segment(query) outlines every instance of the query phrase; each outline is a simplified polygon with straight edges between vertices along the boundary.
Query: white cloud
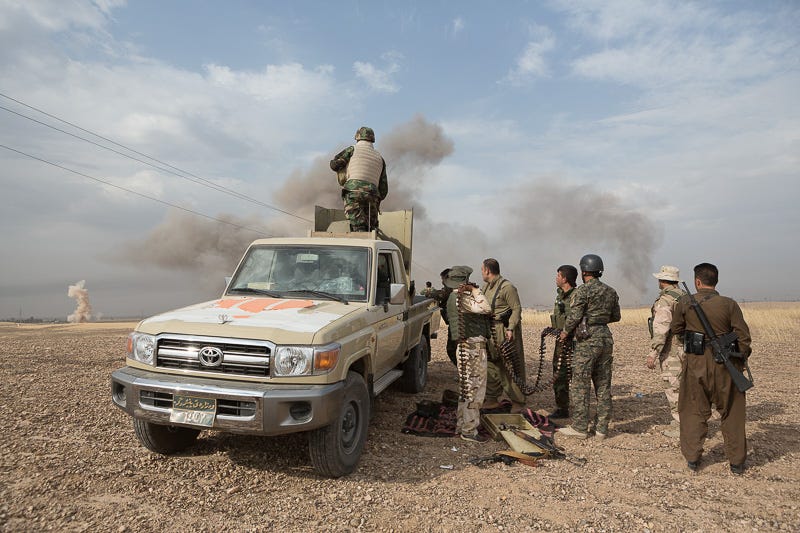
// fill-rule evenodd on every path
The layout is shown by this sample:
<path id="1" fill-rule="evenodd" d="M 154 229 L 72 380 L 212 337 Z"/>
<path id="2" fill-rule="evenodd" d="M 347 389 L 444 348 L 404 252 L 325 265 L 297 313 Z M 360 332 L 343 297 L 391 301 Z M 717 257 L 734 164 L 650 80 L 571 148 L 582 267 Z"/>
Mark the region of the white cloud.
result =
<path id="1" fill-rule="evenodd" d="M 382 55 L 382 58 L 386 64 L 382 69 L 375 66 L 371 63 L 356 61 L 353 65 L 353 69 L 357 77 L 365 82 L 374 91 L 386 93 L 395 93 L 399 91 L 399 85 L 394 81 L 393 75 L 400 71 L 400 62 L 403 58 L 402 54 L 395 52 L 388 52 Z"/>
<path id="2" fill-rule="evenodd" d="M 556 43 L 556 39 L 551 30 L 543 26 L 532 26 L 531 31 L 534 35 L 534 40 L 529 41 L 516 61 L 515 65 L 502 81 L 514 85 L 520 85 L 537 78 L 541 78 L 549 76 L 549 70 L 546 58 L 546 55 L 554 49 Z"/>
<path id="3" fill-rule="evenodd" d="M 464 29 L 465 25 L 463 17 L 457 17 L 453 19 L 450 25 L 449 30 L 450 35 L 454 37 L 460 33 Z"/>

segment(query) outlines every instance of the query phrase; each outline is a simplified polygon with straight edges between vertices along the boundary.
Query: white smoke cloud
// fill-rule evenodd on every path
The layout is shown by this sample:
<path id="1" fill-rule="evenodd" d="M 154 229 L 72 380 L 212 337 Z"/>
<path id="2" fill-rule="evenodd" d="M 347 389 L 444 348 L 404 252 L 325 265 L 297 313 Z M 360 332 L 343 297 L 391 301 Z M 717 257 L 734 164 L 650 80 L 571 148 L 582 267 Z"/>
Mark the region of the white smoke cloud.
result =
<path id="1" fill-rule="evenodd" d="M 81 280 L 75 284 L 68 287 L 68 297 L 75 299 L 77 305 L 75 311 L 67 317 L 67 321 L 71 323 L 79 323 L 90 322 L 92 315 L 92 309 L 89 300 L 88 290 L 85 287 L 85 280 Z"/>

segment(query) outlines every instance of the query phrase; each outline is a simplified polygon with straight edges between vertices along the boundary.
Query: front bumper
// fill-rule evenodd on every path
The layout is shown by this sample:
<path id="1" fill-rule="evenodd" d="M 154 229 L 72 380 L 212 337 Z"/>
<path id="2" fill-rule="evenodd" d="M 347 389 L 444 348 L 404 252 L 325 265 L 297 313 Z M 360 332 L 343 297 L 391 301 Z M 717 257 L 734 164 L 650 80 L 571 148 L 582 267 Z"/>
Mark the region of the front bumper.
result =
<path id="1" fill-rule="evenodd" d="M 296 385 L 241 382 L 160 374 L 129 367 L 125 367 L 113 372 L 111 378 L 112 400 L 118 407 L 135 418 L 159 424 L 198 427 L 187 424 L 175 424 L 170 422 L 173 394 L 179 394 L 216 400 L 217 406 L 213 426 L 200 428 L 234 433 L 271 436 L 310 430 L 326 426 L 335 421 L 339 414 L 344 390 L 344 381 L 328 385 Z"/>

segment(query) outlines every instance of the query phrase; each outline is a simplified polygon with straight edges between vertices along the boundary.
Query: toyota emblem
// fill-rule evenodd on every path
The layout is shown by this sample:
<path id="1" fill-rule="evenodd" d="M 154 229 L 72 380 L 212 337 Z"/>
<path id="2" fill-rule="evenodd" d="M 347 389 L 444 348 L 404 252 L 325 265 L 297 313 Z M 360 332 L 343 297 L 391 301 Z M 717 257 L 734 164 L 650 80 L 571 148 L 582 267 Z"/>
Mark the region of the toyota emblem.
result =
<path id="1" fill-rule="evenodd" d="M 205 346 L 199 350 L 198 357 L 201 365 L 207 367 L 218 367 L 222 364 L 223 358 L 223 352 L 220 348 L 212 346 Z"/>

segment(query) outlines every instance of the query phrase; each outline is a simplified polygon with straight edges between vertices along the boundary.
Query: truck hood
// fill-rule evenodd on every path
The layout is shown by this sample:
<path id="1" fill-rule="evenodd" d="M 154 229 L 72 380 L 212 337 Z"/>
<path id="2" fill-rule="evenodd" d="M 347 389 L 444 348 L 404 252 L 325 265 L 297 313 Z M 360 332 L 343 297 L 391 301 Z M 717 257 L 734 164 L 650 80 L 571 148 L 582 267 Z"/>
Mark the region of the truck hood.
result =
<path id="1" fill-rule="evenodd" d="M 137 326 L 137 331 L 156 335 L 166 333 L 266 340 L 281 344 L 311 344 L 316 333 L 327 325 L 359 308 L 358 304 L 346 305 L 340 302 L 325 300 L 309 300 L 256 297 L 226 297 L 166 312 L 144 320 Z"/>

